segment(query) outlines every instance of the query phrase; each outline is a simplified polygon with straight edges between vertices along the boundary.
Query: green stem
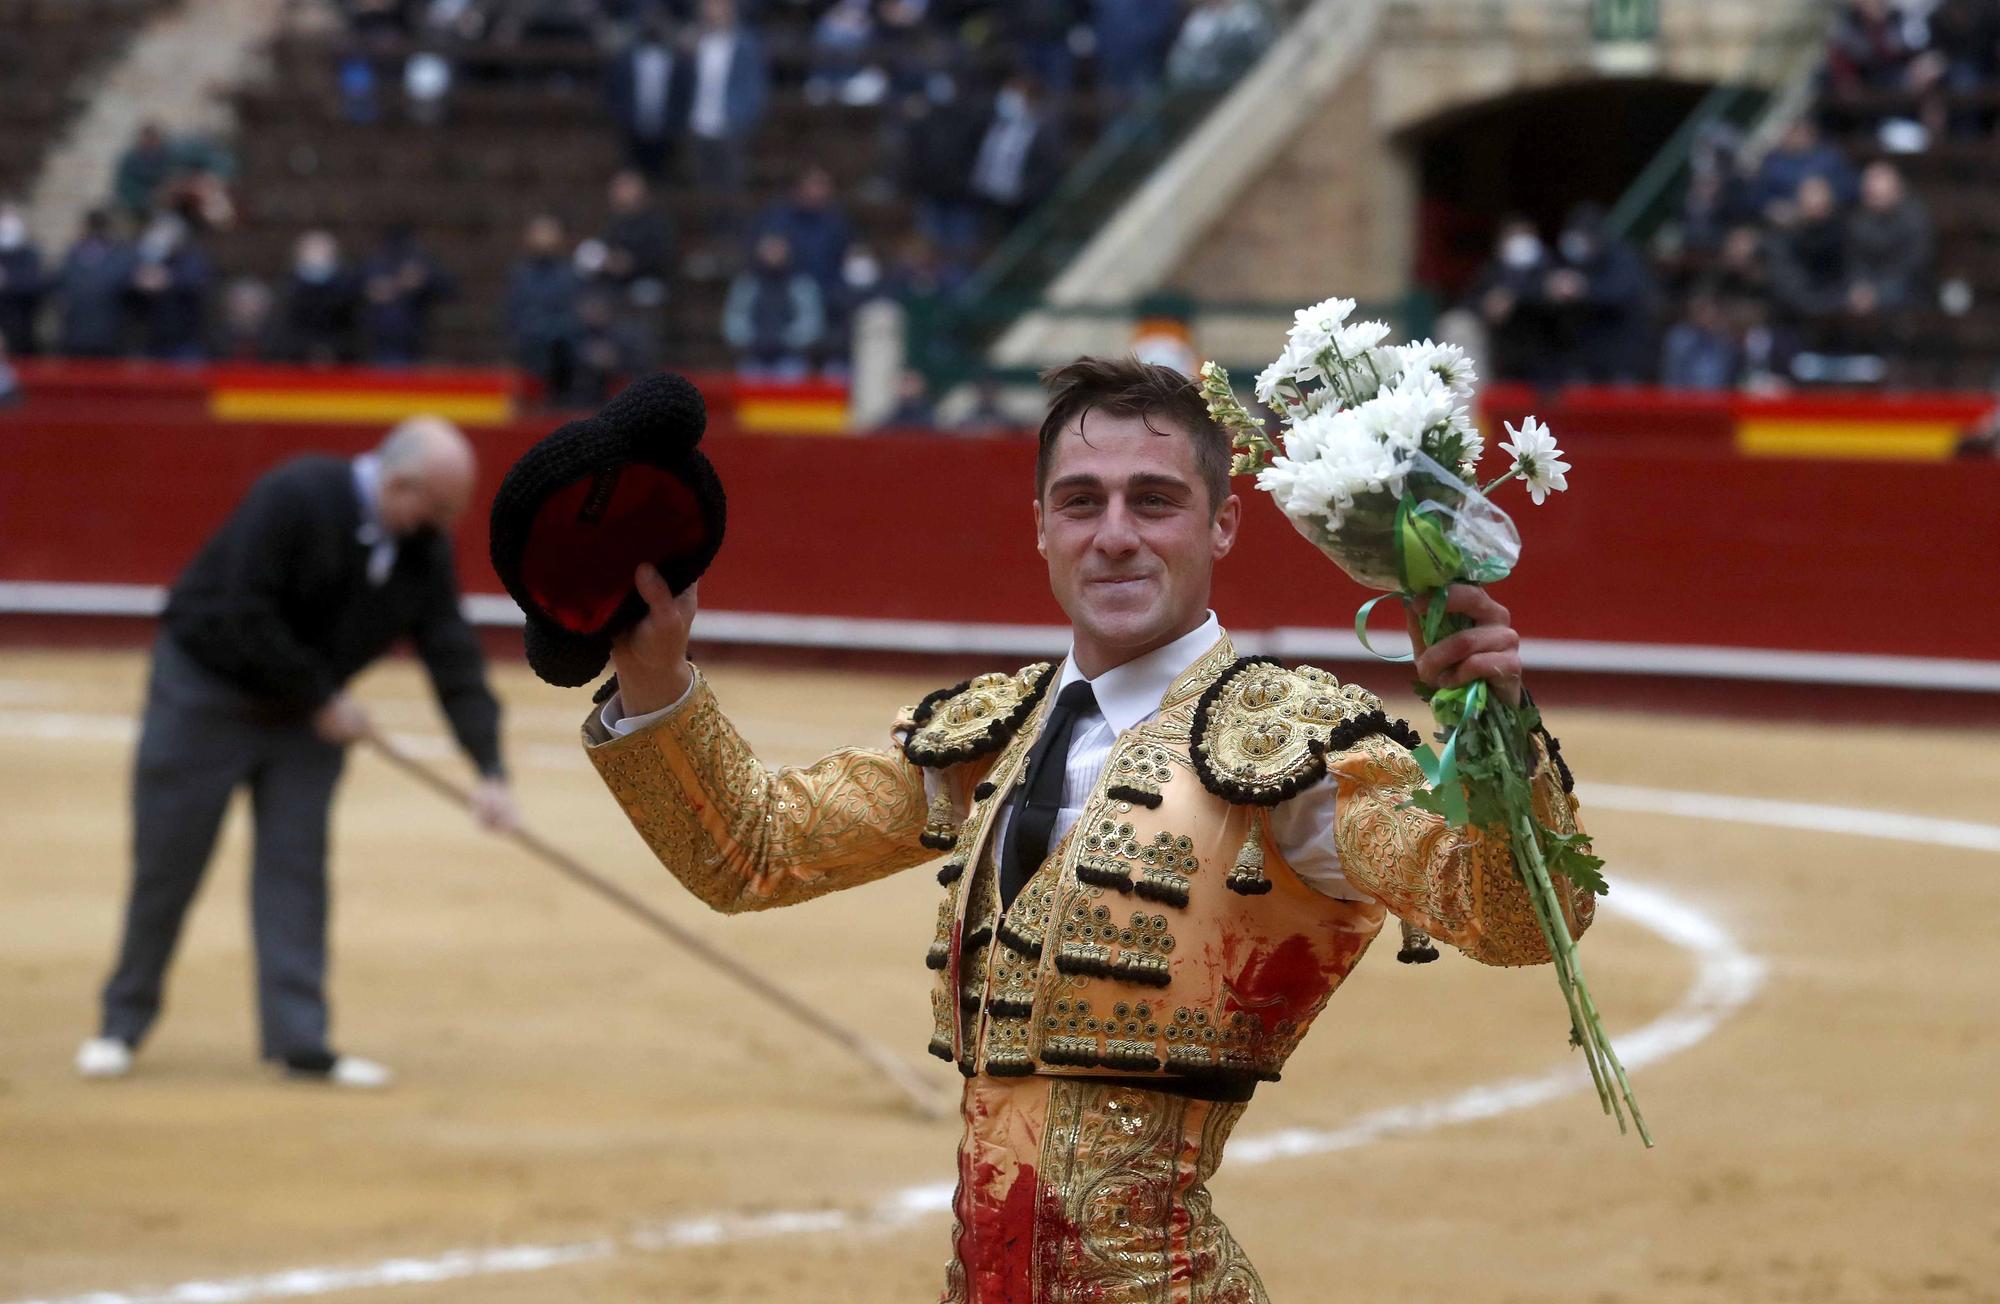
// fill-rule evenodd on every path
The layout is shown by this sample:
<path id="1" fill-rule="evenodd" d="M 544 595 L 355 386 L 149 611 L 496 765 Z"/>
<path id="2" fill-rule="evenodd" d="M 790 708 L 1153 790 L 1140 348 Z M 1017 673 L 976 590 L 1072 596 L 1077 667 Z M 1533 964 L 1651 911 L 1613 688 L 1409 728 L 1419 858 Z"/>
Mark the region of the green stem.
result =
<path id="1" fill-rule="evenodd" d="M 1584 977 L 1561 897 L 1542 851 L 1541 830 L 1532 808 L 1531 773 L 1523 772 L 1524 758 L 1534 754 L 1520 711 L 1488 694 L 1468 713 L 1465 689 L 1425 690 L 1440 726 L 1458 733 L 1460 753 L 1467 758 L 1495 760 L 1516 772 L 1476 805 L 1503 807 L 1514 867 L 1542 933 L 1570 1019 L 1573 1040 L 1582 1049 L 1603 1109 L 1626 1131 L 1626 1110 L 1648 1148 L 1654 1143 L 1633 1095 L 1627 1075 L 1612 1046 Z M 1474 623 L 1468 618 L 1445 610 L 1445 590 L 1432 590 L 1417 622 L 1427 646 Z"/>

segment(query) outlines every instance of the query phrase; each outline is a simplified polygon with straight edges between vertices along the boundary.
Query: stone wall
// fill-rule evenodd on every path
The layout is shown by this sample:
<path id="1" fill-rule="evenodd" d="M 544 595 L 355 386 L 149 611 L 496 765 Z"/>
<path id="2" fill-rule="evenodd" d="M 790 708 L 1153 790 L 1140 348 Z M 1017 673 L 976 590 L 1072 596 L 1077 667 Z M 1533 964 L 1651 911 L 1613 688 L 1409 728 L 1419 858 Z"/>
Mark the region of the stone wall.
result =
<path id="1" fill-rule="evenodd" d="M 1193 242 L 1170 284 L 1201 298 L 1293 300 L 1304 286 L 1334 285 L 1362 299 L 1394 298 L 1408 286 L 1417 200 L 1414 158 L 1405 142 L 1439 119 L 1509 95 L 1609 76 L 1634 75 L 1707 83 L 1745 75 L 1759 41 L 1778 28 L 1796 31 L 1814 7 L 1795 0 L 1698 0 L 1662 4 L 1660 40 L 1640 48 L 1600 46 L 1591 40 L 1589 0 L 1395 0 L 1383 17 L 1370 55 L 1328 95 L 1309 121 L 1228 210 Z"/>

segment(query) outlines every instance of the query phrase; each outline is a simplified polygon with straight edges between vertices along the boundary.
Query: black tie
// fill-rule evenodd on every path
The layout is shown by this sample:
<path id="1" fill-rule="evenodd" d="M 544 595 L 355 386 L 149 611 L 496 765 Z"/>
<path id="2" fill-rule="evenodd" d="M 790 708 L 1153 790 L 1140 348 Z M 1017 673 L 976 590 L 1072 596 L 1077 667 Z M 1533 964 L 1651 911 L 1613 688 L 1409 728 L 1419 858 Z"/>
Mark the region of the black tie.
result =
<path id="1" fill-rule="evenodd" d="M 1073 730 L 1079 719 L 1099 712 L 1090 683 L 1077 680 L 1062 690 L 1029 757 L 1025 772 L 1025 793 L 1011 821 L 1000 877 L 1001 905 L 1003 912 L 1045 860 L 1064 791 L 1067 760 Z"/>

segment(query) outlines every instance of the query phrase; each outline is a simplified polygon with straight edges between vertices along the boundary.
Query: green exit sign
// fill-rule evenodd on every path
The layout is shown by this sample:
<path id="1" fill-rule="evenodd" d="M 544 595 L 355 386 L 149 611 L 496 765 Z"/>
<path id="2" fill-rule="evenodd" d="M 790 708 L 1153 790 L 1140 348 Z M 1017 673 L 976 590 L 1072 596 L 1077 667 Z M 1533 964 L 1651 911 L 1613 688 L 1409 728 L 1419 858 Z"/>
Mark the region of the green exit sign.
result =
<path id="1" fill-rule="evenodd" d="M 1657 38 L 1659 30 L 1659 0 L 1592 0 L 1592 34 L 1598 42 L 1622 42 L 1651 41 Z"/>

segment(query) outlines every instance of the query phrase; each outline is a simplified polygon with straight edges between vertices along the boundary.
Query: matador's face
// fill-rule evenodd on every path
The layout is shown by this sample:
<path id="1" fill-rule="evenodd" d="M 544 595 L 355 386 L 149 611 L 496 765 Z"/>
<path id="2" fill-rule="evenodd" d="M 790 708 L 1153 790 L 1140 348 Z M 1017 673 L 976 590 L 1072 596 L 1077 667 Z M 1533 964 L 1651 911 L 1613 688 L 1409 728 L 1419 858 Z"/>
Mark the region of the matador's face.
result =
<path id="1" fill-rule="evenodd" d="M 1052 592 L 1072 622 L 1079 668 L 1089 677 L 1151 651 L 1197 628 L 1206 616 L 1213 564 L 1233 547 L 1241 502 L 1232 494 L 1217 508 L 1207 500 L 1189 435 L 1161 419 L 1088 411 L 1061 433 L 1053 450 L 1046 488 L 1036 506 L 1038 549 L 1048 562 Z"/>

